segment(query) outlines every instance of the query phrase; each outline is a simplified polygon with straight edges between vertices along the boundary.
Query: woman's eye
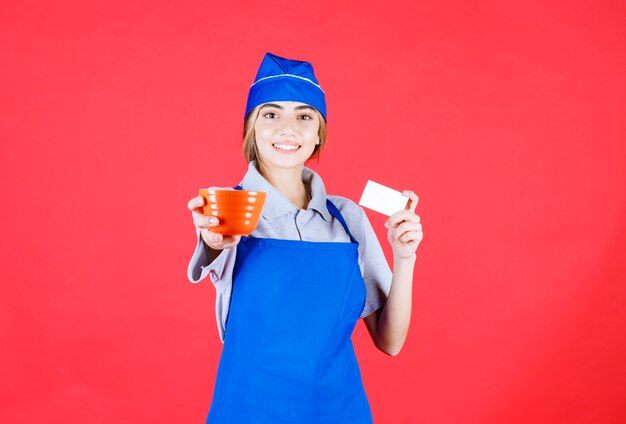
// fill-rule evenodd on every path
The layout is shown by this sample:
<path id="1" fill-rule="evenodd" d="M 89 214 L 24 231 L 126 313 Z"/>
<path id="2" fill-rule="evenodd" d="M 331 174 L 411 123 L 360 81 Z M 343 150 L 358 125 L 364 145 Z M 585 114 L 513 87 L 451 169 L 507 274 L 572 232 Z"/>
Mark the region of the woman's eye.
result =
<path id="1" fill-rule="evenodd" d="M 304 114 L 300 116 L 300 119 L 305 120 L 309 120 L 313 119 L 313 117 L 307 114 Z"/>
<path id="2" fill-rule="evenodd" d="M 274 119 L 276 116 L 277 115 L 273 112 L 268 112 L 263 115 L 266 118 L 270 119 Z"/>

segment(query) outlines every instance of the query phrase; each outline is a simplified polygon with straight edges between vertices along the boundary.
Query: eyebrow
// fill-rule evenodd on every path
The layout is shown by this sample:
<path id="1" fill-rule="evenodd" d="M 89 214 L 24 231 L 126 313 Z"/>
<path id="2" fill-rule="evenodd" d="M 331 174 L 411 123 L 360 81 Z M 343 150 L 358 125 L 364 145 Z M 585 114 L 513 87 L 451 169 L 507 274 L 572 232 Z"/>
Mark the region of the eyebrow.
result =
<path id="1" fill-rule="evenodd" d="M 283 107 L 277 104 L 269 103 L 262 105 L 262 108 L 269 107 L 273 107 L 281 110 L 285 109 Z M 306 109 L 315 110 L 314 108 L 308 105 L 301 105 L 295 107 L 295 110 L 301 110 Z"/>

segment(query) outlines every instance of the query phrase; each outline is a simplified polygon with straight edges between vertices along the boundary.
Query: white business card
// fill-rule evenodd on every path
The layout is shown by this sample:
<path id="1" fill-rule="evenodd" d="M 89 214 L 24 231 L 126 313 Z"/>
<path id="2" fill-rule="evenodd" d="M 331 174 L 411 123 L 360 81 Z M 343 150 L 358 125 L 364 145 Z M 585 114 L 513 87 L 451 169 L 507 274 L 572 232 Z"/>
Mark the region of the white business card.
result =
<path id="1" fill-rule="evenodd" d="M 405 209 L 409 200 L 409 197 L 404 195 L 400 192 L 377 183 L 370 180 L 369 179 L 359 202 L 359 205 L 381 213 L 390 216 L 397 211 Z"/>

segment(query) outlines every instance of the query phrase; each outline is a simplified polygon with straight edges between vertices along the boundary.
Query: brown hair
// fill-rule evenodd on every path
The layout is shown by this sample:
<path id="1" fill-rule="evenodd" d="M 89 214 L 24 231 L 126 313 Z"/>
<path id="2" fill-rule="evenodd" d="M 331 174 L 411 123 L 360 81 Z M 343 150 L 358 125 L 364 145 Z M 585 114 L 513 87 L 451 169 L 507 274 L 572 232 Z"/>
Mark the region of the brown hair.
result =
<path id="1" fill-rule="evenodd" d="M 263 105 L 259 105 L 249 112 L 244 120 L 243 133 L 243 153 L 246 160 L 248 162 L 255 160 L 259 163 L 259 158 L 255 138 L 254 127 L 259 114 L 260 110 Z M 326 143 L 327 129 L 325 120 L 319 111 L 315 110 L 320 124 L 319 126 L 318 135 L 320 143 L 316 145 L 314 150 L 309 159 L 319 158 L 320 152 L 325 144 Z"/>

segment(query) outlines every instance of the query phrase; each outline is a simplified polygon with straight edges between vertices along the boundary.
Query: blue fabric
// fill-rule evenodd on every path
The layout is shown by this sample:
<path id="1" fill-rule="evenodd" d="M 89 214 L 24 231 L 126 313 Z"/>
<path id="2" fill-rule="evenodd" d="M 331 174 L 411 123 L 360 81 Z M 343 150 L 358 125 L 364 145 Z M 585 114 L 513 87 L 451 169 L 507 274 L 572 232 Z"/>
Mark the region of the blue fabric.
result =
<path id="1" fill-rule="evenodd" d="M 308 62 L 286 59 L 267 52 L 256 75 L 255 81 L 250 88 L 244 117 L 258 105 L 274 101 L 295 101 L 304 103 L 313 107 L 321 113 L 327 122 L 325 95 L 315 76 L 312 64 Z"/>
<path id="2" fill-rule="evenodd" d="M 237 256 L 233 276 L 233 289 L 223 348 L 217 373 L 212 404 L 207 419 L 208 424 L 288 424 L 369 424 L 373 422 L 369 405 L 362 383 L 360 371 L 350 338 L 365 304 L 365 288 L 358 264 L 358 243 L 311 242 L 243 237 L 237 247 Z M 329 201 L 329 212 L 340 221 L 349 234 L 348 228 L 335 205 Z"/>

